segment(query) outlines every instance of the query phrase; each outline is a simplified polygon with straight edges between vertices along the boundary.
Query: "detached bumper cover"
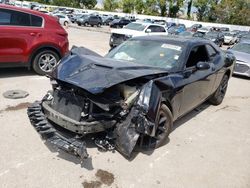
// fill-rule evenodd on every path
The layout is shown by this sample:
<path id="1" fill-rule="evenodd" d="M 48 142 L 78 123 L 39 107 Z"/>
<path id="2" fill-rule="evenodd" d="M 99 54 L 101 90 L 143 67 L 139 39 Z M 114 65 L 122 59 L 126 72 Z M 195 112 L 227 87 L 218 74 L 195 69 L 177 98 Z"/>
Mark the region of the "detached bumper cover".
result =
<path id="1" fill-rule="evenodd" d="M 81 160 L 88 158 L 88 154 L 86 150 L 86 145 L 85 141 L 76 138 L 72 136 L 66 136 L 59 133 L 47 120 L 42 110 L 41 102 L 36 101 L 35 103 L 28 107 L 27 113 L 31 123 L 44 140 L 45 140 L 59 148 L 67 152 L 75 155 L 81 158 Z"/>

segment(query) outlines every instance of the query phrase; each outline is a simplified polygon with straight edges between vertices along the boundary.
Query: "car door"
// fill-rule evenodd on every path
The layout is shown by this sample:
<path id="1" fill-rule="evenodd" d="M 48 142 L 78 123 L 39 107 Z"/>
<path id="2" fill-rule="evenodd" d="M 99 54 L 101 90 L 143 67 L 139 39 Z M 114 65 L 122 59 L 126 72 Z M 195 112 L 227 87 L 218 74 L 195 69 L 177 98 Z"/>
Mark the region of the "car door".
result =
<path id="1" fill-rule="evenodd" d="M 31 27 L 31 15 L 26 13 L 7 9 L 0 9 L 0 14 L 5 16 L 1 16 L 0 21 L 0 58 L 0 63 L 23 63 L 28 61 L 29 51 L 28 51 L 34 40 L 41 31 L 41 27 Z M 40 17 L 40 26 L 43 24 Z M 33 18 L 38 16 L 32 16 Z M 38 23 L 34 23 L 34 25 Z"/>
<path id="2" fill-rule="evenodd" d="M 214 67 L 210 62 L 209 55 L 208 57 L 206 46 L 204 45 L 199 45 L 191 48 L 189 54 L 188 58 L 185 65 L 184 72 L 184 76 L 182 94 L 182 100 L 180 109 L 179 114 L 182 115 L 193 109 L 204 101 L 210 96 L 211 92 L 216 76 L 214 73 Z M 207 62 L 210 66 L 210 68 L 205 70 L 197 70 L 196 65 L 200 62 Z"/>
<path id="3" fill-rule="evenodd" d="M 6 9 L 0 9 L 1 20 L 0 21 L 0 42 L 0 62 L 3 63 L 11 63 L 22 62 L 24 58 L 24 52 L 28 42 L 27 37 L 25 33 L 25 27 L 30 25 L 30 18 L 28 14 L 22 13 L 19 12 Z"/>

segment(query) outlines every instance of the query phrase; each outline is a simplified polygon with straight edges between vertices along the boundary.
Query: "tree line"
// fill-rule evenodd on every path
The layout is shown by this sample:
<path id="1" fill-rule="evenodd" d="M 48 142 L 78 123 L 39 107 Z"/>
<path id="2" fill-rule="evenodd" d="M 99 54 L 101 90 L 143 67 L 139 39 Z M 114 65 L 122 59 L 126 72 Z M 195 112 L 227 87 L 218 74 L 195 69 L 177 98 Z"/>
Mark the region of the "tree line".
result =
<path id="1" fill-rule="evenodd" d="M 240 25 L 250 25 L 250 0 L 103 0 L 103 9 L 107 11 L 115 11 L 119 9 L 126 13 L 133 13 L 150 15 L 176 18 L 179 16 L 179 12 L 185 2 L 187 5 L 187 19 L 193 19 L 191 12 L 191 8 L 195 6 L 194 10 L 196 11 L 197 19 L 199 21 L 215 22 L 220 23 Z M 97 3 L 97 0 L 46 0 L 38 0 L 38 2 L 46 4 L 51 4 L 61 6 L 66 6 L 78 8 L 84 8 L 93 9 Z"/>

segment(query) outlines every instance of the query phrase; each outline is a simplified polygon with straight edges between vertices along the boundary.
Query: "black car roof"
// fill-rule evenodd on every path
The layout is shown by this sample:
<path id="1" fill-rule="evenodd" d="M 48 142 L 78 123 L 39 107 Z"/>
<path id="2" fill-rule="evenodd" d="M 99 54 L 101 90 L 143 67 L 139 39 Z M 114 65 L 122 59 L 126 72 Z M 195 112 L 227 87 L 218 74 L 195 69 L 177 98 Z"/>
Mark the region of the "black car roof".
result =
<path id="1" fill-rule="evenodd" d="M 135 37 L 130 40 L 146 40 L 159 41 L 168 43 L 172 43 L 177 44 L 183 46 L 199 44 L 210 43 L 210 42 L 201 38 L 187 37 L 181 37 L 174 35 L 176 36 L 166 36 L 157 35 L 153 36 L 147 36 Z"/>

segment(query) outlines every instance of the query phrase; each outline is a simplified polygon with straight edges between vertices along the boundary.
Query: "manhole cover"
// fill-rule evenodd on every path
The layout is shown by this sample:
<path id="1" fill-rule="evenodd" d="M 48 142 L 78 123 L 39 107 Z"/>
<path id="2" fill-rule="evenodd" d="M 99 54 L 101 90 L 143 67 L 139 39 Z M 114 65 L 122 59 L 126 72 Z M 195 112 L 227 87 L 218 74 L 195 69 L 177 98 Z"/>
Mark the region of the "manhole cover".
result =
<path id="1" fill-rule="evenodd" d="M 11 90 L 4 92 L 3 95 L 5 98 L 14 99 L 24 98 L 28 96 L 29 94 L 28 92 L 21 90 Z"/>

